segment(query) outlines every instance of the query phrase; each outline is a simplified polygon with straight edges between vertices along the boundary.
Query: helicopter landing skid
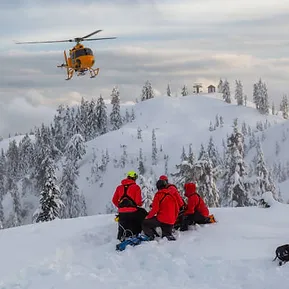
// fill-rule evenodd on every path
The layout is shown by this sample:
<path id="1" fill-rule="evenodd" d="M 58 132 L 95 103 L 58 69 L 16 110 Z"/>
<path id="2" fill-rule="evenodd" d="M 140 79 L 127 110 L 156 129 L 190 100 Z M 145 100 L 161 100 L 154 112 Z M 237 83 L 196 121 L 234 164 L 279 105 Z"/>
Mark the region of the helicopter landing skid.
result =
<path id="1" fill-rule="evenodd" d="M 90 73 L 90 78 L 93 78 L 97 76 L 99 72 L 99 68 L 94 69 L 90 68 L 92 69 L 89 69 Z"/>

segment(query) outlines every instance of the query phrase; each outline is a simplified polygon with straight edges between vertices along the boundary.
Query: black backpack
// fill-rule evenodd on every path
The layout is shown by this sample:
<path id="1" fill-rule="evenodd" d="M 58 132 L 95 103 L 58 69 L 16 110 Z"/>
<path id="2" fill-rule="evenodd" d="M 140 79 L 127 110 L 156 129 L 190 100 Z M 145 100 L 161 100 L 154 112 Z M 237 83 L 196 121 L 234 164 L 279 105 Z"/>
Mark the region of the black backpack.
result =
<path id="1" fill-rule="evenodd" d="M 127 191 L 130 185 L 130 184 L 128 185 L 124 185 L 124 193 L 122 197 L 120 198 L 119 203 L 119 208 L 130 207 L 135 207 L 136 209 L 137 205 L 133 199 L 129 196 L 127 195 Z"/>
<path id="2" fill-rule="evenodd" d="M 287 244 L 277 247 L 275 252 L 276 254 L 276 256 L 273 261 L 275 261 L 278 257 L 279 263 L 280 266 L 284 264 L 289 261 L 289 244 Z"/>

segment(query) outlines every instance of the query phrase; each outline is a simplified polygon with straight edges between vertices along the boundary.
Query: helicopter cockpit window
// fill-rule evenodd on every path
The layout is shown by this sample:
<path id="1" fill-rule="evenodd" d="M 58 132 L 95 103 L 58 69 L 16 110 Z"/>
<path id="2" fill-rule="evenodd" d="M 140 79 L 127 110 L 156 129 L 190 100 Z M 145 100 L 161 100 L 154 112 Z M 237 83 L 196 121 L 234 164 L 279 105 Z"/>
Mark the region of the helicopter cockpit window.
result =
<path id="1" fill-rule="evenodd" d="M 77 58 L 81 56 L 89 55 L 93 55 L 92 50 L 89 48 L 83 48 L 85 49 L 80 49 L 75 51 L 75 58 Z"/>

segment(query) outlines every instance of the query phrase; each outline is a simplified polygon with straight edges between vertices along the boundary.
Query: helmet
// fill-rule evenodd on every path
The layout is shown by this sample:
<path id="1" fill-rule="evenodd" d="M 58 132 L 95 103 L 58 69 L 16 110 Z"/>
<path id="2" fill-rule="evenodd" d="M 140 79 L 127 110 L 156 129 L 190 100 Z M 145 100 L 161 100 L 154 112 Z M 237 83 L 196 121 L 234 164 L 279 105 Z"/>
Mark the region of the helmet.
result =
<path id="1" fill-rule="evenodd" d="M 136 180 L 138 177 L 137 173 L 133 171 L 129 171 L 127 174 L 127 177 L 132 179 Z"/>
<path id="2" fill-rule="evenodd" d="M 166 181 L 162 180 L 158 180 L 156 184 L 157 189 L 160 190 L 166 188 L 166 184 L 167 186 Z"/>
<path id="3" fill-rule="evenodd" d="M 168 181 L 168 177 L 164 175 L 161 175 L 159 178 L 159 180 L 163 180 Z"/>

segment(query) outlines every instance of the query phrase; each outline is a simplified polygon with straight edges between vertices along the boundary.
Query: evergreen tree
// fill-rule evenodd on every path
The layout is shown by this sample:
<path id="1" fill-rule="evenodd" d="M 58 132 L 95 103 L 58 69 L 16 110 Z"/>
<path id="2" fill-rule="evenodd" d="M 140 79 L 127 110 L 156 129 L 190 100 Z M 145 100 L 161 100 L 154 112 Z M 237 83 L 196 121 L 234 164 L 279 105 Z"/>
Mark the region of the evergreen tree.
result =
<path id="1" fill-rule="evenodd" d="M 53 162 L 51 159 L 49 163 L 47 163 L 47 168 L 46 166 L 47 174 L 47 180 L 41 193 L 40 204 L 40 208 L 38 216 L 36 220 L 36 222 L 41 222 L 50 221 L 56 218 L 60 218 L 60 211 L 63 205 L 63 204 L 60 198 L 60 192 L 59 188 L 56 184 L 55 168 L 54 167 Z"/>
<path id="2" fill-rule="evenodd" d="M 244 156 L 244 139 L 242 134 L 238 128 L 237 118 L 234 122 L 233 132 L 227 140 L 227 147 L 224 172 L 223 178 L 224 180 L 224 186 L 222 200 L 223 205 L 230 206 L 246 206 L 250 205 L 250 199 L 248 194 L 246 180 L 245 181 L 246 173 L 246 166 L 243 158 Z"/>
<path id="3" fill-rule="evenodd" d="M 143 203 L 143 207 L 148 211 L 150 210 L 150 205 L 151 205 L 153 200 L 154 194 L 155 189 L 154 189 L 156 181 L 153 177 L 151 177 L 147 178 L 142 175 L 140 175 L 139 178 L 140 182 L 140 186 L 142 194 Z"/>
<path id="4" fill-rule="evenodd" d="M 137 139 L 143 140 L 142 139 L 142 131 L 140 127 L 138 127 L 137 132 Z"/>
<path id="5" fill-rule="evenodd" d="M 155 129 L 153 129 L 152 132 L 152 165 L 156 165 L 157 163 L 157 151 L 156 138 Z"/>
<path id="6" fill-rule="evenodd" d="M 198 192 L 203 198 L 206 204 L 210 207 L 218 207 L 219 205 L 219 191 L 217 188 L 216 183 L 218 171 L 216 168 L 214 170 L 212 162 L 207 152 L 206 152 L 202 155 L 201 159 L 196 162 L 193 167 L 194 176 L 196 177 L 197 181 L 198 188 Z"/>
<path id="7" fill-rule="evenodd" d="M 153 98 L 154 98 L 154 93 L 150 82 L 148 81 L 146 81 L 145 85 L 144 85 L 142 90 L 141 101 L 147 100 Z"/>
<path id="8" fill-rule="evenodd" d="M 83 212 L 83 201 L 79 193 L 79 189 L 76 183 L 77 178 L 79 174 L 79 162 L 82 158 L 85 153 L 84 138 L 80 135 L 74 135 L 70 141 L 67 145 L 65 149 L 65 162 L 63 166 L 63 171 L 62 178 L 60 186 L 60 190 L 62 194 L 61 198 L 64 204 L 64 208 L 61 212 L 61 216 L 65 218 L 72 218 L 85 215 L 85 212 Z"/>
<path id="9" fill-rule="evenodd" d="M 217 89 L 218 89 L 218 93 L 223 93 L 223 87 L 224 83 L 223 83 L 222 79 L 220 79 Z"/>
<path id="10" fill-rule="evenodd" d="M 20 226 L 22 223 L 22 210 L 21 206 L 20 197 L 19 191 L 16 183 L 14 181 L 11 185 L 11 194 L 13 205 L 13 214 L 12 225 L 13 227 Z"/>
<path id="11" fill-rule="evenodd" d="M 235 98 L 237 100 L 237 104 L 240 105 L 244 105 L 244 99 L 243 90 L 243 86 L 240 80 L 236 80 Z"/>
<path id="12" fill-rule="evenodd" d="M 257 152 L 256 159 L 255 173 L 256 177 L 255 186 L 255 196 L 257 196 L 259 200 L 262 196 L 262 194 L 268 191 L 272 192 L 272 194 L 277 201 L 279 198 L 276 188 L 271 175 L 270 177 L 269 174 L 267 167 L 265 163 L 263 151 L 262 150 L 260 141 L 258 141 L 256 148 Z"/>
<path id="13" fill-rule="evenodd" d="M 181 95 L 184 96 L 188 95 L 188 92 L 187 87 L 188 86 L 184 85 L 181 92 Z"/>
<path id="14" fill-rule="evenodd" d="M 218 113 L 215 118 L 215 128 L 219 127 L 220 125 L 220 123 Z"/>
<path id="15" fill-rule="evenodd" d="M 268 114 L 269 112 L 269 98 L 268 96 L 266 84 L 262 82 L 262 81 L 260 78 L 259 82 L 254 84 L 253 96 L 253 100 L 256 106 L 256 109 L 262 114 Z"/>
<path id="16" fill-rule="evenodd" d="M 281 105 L 280 106 L 280 110 L 282 113 L 282 115 L 284 119 L 288 119 L 289 115 L 289 110 L 288 99 L 287 95 L 284 95 L 282 99 Z"/>
<path id="17" fill-rule="evenodd" d="M 131 121 L 131 117 L 129 113 L 128 109 L 126 109 L 125 114 L 125 122 L 128 123 Z"/>
<path id="18" fill-rule="evenodd" d="M 272 109 L 272 115 L 276 115 L 276 111 L 274 102 L 272 102 L 272 106 L 271 111 Z"/>
<path id="19" fill-rule="evenodd" d="M 97 135 L 98 131 L 97 123 L 96 104 L 95 100 L 92 98 L 87 108 L 88 109 L 87 114 L 87 128 L 84 130 L 87 137 L 86 136 L 86 140 L 90 140 L 94 139 Z M 76 133 L 80 133 L 81 135 L 81 129 L 79 132 L 75 131 L 73 132 Z"/>
<path id="20" fill-rule="evenodd" d="M 168 164 L 169 156 L 165 154 L 164 157 L 165 162 L 165 166 L 164 171 L 165 171 L 165 175 L 168 175 Z"/>
<path id="21" fill-rule="evenodd" d="M 181 162 L 187 160 L 187 157 L 184 146 L 182 148 L 181 161 Z"/>
<path id="22" fill-rule="evenodd" d="M 221 160 L 218 152 L 216 148 L 214 143 L 213 138 L 211 135 L 210 137 L 207 150 L 208 156 L 212 164 L 213 168 L 214 168 L 220 165 L 221 164 Z"/>
<path id="23" fill-rule="evenodd" d="M 135 112 L 133 107 L 132 106 L 131 112 L 131 116 L 130 117 L 131 121 L 134 121 L 135 119 Z"/>
<path id="24" fill-rule="evenodd" d="M 144 175 L 146 171 L 144 166 L 144 162 L 143 157 L 142 148 L 140 148 L 139 151 L 139 163 L 138 170 L 140 175 Z"/>
<path id="25" fill-rule="evenodd" d="M 231 101 L 230 88 L 229 83 L 226 79 L 223 85 L 222 94 L 223 92 L 223 98 L 225 102 L 230 103 L 231 103 Z"/>
<path id="26" fill-rule="evenodd" d="M 171 97 L 172 95 L 171 94 L 171 90 L 169 85 L 168 83 L 167 90 L 167 96 Z"/>
<path id="27" fill-rule="evenodd" d="M 122 125 L 122 118 L 120 112 L 120 105 L 119 92 L 117 88 L 115 86 L 112 91 L 111 98 L 112 96 L 111 102 L 112 106 L 112 110 L 110 114 L 110 121 L 113 130 L 118 130 Z"/>
<path id="28" fill-rule="evenodd" d="M 104 134 L 108 131 L 107 124 L 108 121 L 107 116 L 107 112 L 106 110 L 107 108 L 103 99 L 101 95 L 100 96 L 97 101 L 96 107 L 96 111 L 97 125 L 98 132 L 100 135 Z"/>

